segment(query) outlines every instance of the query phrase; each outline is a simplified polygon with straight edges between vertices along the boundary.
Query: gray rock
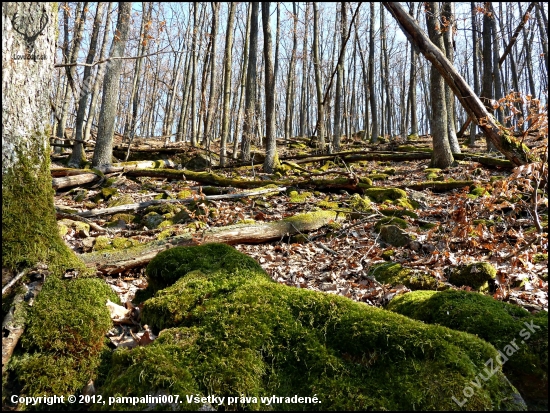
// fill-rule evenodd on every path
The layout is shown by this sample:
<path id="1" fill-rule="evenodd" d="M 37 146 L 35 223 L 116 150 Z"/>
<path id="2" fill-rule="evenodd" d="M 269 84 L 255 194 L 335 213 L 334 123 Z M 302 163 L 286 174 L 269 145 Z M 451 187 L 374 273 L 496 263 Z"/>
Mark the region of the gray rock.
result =
<path id="1" fill-rule="evenodd" d="M 393 225 L 386 225 L 381 227 L 380 232 L 380 239 L 387 244 L 397 247 L 402 247 L 408 245 L 413 239 L 409 234 L 397 226 Z"/>

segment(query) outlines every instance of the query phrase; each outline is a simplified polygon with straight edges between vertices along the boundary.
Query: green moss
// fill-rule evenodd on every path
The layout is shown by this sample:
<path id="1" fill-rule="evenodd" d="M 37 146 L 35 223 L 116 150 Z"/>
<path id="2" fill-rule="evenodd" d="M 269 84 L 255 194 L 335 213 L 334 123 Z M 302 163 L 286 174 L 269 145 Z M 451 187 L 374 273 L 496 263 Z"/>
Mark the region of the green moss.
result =
<path id="1" fill-rule="evenodd" d="M 253 224 L 257 222 L 253 219 L 241 219 L 237 221 L 236 220 L 235 224 Z"/>
<path id="2" fill-rule="evenodd" d="M 379 210 L 383 215 L 388 216 L 393 216 L 401 218 L 405 217 L 403 216 L 408 216 L 415 219 L 418 218 L 418 214 L 412 211 L 404 209 L 392 209 L 382 208 Z"/>
<path id="3" fill-rule="evenodd" d="M 114 249 L 123 249 L 130 248 L 139 244 L 140 243 L 136 240 L 128 238 L 120 237 L 116 237 L 112 239 L 112 245 Z"/>
<path id="4" fill-rule="evenodd" d="M 401 284 L 404 285 L 412 290 L 427 290 L 446 289 L 445 285 L 434 277 L 417 270 L 402 267 L 400 264 L 391 262 L 373 265 L 369 271 L 369 276 L 375 277 L 378 282 L 385 284 L 390 284 L 394 286 Z"/>
<path id="5" fill-rule="evenodd" d="M 376 222 L 375 226 L 375 230 L 380 231 L 381 226 L 386 225 L 395 225 L 402 229 L 406 229 L 408 226 L 408 222 L 398 217 L 384 217 Z"/>
<path id="6" fill-rule="evenodd" d="M 53 191 L 51 181 L 49 155 L 45 160 L 36 154 L 44 153 L 42 135 L 38 134 L 28 141 L 30 147 L 25 154 L 19 154 L 17 163 L 2 176 L 2 266 L 9 270 L 16 270 L 26 267 L 30 267 L 39 262 L 48 263 L 50 271 L 57 276 L 61 274 L 68 268 L 76 268 L 84 272 L 89 273 L 85 266 L 65 244 L 59 234 L 53 203 Z M 48 136 L 43 136 L 46 141 Z"/>
<path id="7" fill-rule="evenodd" d="M 382 203 L 387 200 L 407 199 L 407 195 L 405 191 L 401 189 L 395 188 L 370 188 L 365 191 L 365 194 L 375 202 Z"/>
<path id="8" fill-rule="evenodd" d="M 508 358 L 503 368 L 507 376 L 528 402 L 544 401 L 547 406 L 548 390 L 548 313 L 543 311 L 533 316 L 521 307 L 498 301 L 482 294 L 463 291 L 449 290 L 442 292 L 411 292 L 396 298 L 390 302 L 388 309 L 406 316 L 432 324 L 437 324 L 476 335 L 492 344 Z M 516 352 L 512 345 L 512 341 L 520 348 Z"/>
<path id="9" fill-rule="evenodd" d="M 111 187 L 101 188 L 101 194 L 103 199 L 108 200 L 113 196 L 117 194 L 118 192 L 119 191 L 115 188 Z"/>
<path id="10" fill-rule="evenodd" d="M 160 223 L 164 221 L 164 217 L 156 212 L 150 212 L 142 218 L 142 222 L 147 228 L 152 229 L 157 228 L 160 224 Z"/>
<path id="11" fill-rule="evenodd" d="M 273 282 L 256 262 L 224 245 L 208 244 L 199 247 L 174 248 L 159 254 L 148 266 L 148 276 L 161 284 L 172 284 L 144 303 L 142 322 L 163 330 L 158 339 L 149 346 L 115 352 L 112 359 L 112 368 L 100 393 L 105 397 L 116 395 L 135 396 L 158 393 L 233 396 L 241 394 L 259 399 L 233 405 L 215 406 L 215 408 L 251 410 L 267 409 L 284 410 L 333 410 L 458 409 L 451 396 L 460 397 L 465 384 L 474 379 L 486 360 L 498 354 L 491 345 L 471 335 L 417 322 L 387 311 L 367 306 L 342 297 L 289 287 Z M 468 409 L 511 409 L 522 407 L 513 403 L 513 389 L 498 370 L 468 401 Z M 283 400 L 268 406 L 259 397 L 273 394 L 285 397 L 295 395 L 318 396 L 321 404 L 292 404 Z M 142 408 L 146 406 L 117 405 L 116 409 Z M 199 406 L 183 404 L 182 409 L 195 409 Z"/>
<path id="12" fill-rule="evenodd" d="M 470 194 L 470 198 L 475 199 L 481 196 L 489 195 L 490 194 L 485 187 L 477 186 L 472 186 L 470 189 L 469 196 Z"/>
<path id="13" fill-rule="evenodd" d="M 389 175 L 381 173 L 375 173 L 373 174 L 369 174 L 368 177 L 370 179 L 373 181 L 383 180 L 387 180 Z"/>
<path id="14" fill-rule="evenodd" d="M 484 219 L 476 219 L 472 221 L 474 225 L 480 225 L 488 227 L 494 226 L 495 224 L 496 223 L 492 220 Z"/>
<path id="15" fill-rule="evenodd" d="M 539 263 L 543 262 L 548 261 L 548 254 L 546 253 L 538 253 L 533 256 L 532 261 L 534 263 Z"/>
<path id="16" fill-rule="evenodd" d="M 311 192 L 302 192 L 301 194 L 296 191 L 291 191 L 289 194 L 290 199 L 289 201 L 293 203 L 304 203 L 307 199 L 313 195 Z"/>
<path id="17" fill-rule="evenodd" d="M 186 189 L 179 192 L 178 193 L 176 197 L 178 199 L 182 199 L 191 198 L 193 195 L 193 191 L 190 190 L 190 189 Z"/>
<path id="18" fill-rule="evenodd" d="M 112 249 L 112 247 L 110 243 L 110 239 L 108 237 L 99 235 L 96 239 L 94 244 L 93 251 L 100 251 L 108 249 Z"/>
<path id="19" fill-rule="evenodd" d="M 137 215 L 128 213 L 118 213 L 114 215 L 113 215 L 111 219 L 111 221 L 116 221 L 114 222 L 121 220 L 125 222 L 126 223 L 131 223 L 139 221 L 139 217 Z"/>
<path id="20" fill-rule="evenodd" d="M 164 221 L 163 221 L 159 224 L 158 224 L 157 228 L 160 229 L 167 228 L 175 224 L 174 223 L 172 220 L 166 220 Z"/>
<path id="21" fill-rule="evenodd" d="M 438 226 L 438 224 L 436 223 L 427 222 L 423 222 L 418 226 L 423 230 L 429 230 L 434 228 Z"/>
<path id="22" fill-rule="evenodd" d="M 494 182 L 506 179 L 506 177 L 499 175 L 494 175 L 496 176 L 491 176 L 490 179 L 490 183 L 494 183 Z"/>
<path id="23" fill-rule="evenodd" d="M 96 369 L 100 362 L 100 354 L 104 347 L 104 336 L 111 326 L 109 311 L 105 305 L 107 299 L 118 303 L 118 298 L 111 288 L 101 280 L 92 278 L 63 281 L 55 277 L 48 277 L 29 314 L 27 327 L 21 341 L 25 353 L 16 357 L 11 366 L 22 386 L 21 395 L 32 396 L 74 394 L 81 390 L 88 381 L 96 377 Z"/>
<path id="24" fill-rule="evenodd" d="M 426 175 L 427 180 L 442 180 L 441 175 L 440 177 L 441 169 L 439 168 L 428 168 L 423 171 L 427 174 Z"/>
<path id="25" fill-rule="evenodd" d="M 132 204 L 135 202 L 131 196 L 127 194 L 126 194 L 113 198 L 107 203 L 108 207 L 112 207 L 124 205 Z"/>
<path id="26" fill-rule="evenodd" d="M 418 134 L 410 134 L 407 136 L 407 140 L 410 141 L 417 141 L 419 138 Z"/>
<path id="27" fill-rule="evenodd" d="M 319 207 L 329 209 L 337 209 L 338 207 L 338 203 L 333 201 L 323 200 L 317 203 L 318 208 Z"/>
<path id="28" fill-rule="evenodd" d="M 395 175 L 396 173 L 396 169 L 394 168 L 387 168 L 383 170 L 383 174 L 391 175 Z"/>
<path id="29" fill-rule="evenodd" d="M 392 256 L 395 255 L 395 251 L 391 249 L 390 249 L 382 252 L 381 257 L 386 261 L 390 261 Z"/>
<path id="30" fill-rule="evenodd" d="M 156 237 L 157 240 L 162 240 L 170 237 L 174 234 L 174 230 L 172 229 L 166 229 L 158 234 Z"/>
<path id="31" fill-rule="evenodd" d="M 398 151 L 405 152 L 426 152 L 431 153 L 433 150 L 430 148 L 424 146 L 404 145 L 399 145 L 398 147 Z"/>
<path id="32" fill-rule="evenodd" d="M 59 234 L 61 237 L 65 236 L 68 232 L 68 226 L 63 223 L 58 221 L 57 223 Z"/>
<path id="33" fill-rule="evenodd" d="M 366 197 L 362 197 L 362 196 L 358 194 L 354 194 L 349 197 L 348 201 L 347 201 L 350 207 L 355 211 L 363 212 L 367 212 L 371 211 L 371 203 L 370 199 Z"/>
<path id="34" fill-rule="evenodd" d="M 486 291 L 488 288 L 488 282 L 493 280 L 496 276 L 496 270 L 489 262 L 478 262 L 466 265 L 462 265 L 456 268 L 450 269 L 450 273 L 447 280 L 454 285 L 459 286 L 469 286 L 479 291 Z"/>

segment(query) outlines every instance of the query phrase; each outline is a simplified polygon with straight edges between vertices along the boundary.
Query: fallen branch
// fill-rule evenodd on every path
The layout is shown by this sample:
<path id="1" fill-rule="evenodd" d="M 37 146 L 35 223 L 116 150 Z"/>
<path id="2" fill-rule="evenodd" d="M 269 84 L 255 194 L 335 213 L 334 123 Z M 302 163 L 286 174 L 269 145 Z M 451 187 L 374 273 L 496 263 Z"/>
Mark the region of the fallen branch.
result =
<path id="1" fill-rule="evenodd" d="M 188 233 L 162 240 L 153 241 L 147 244 L 124 250 L 109 252 L 103 251 L 79 255 L 88 267 L 93 267 L 106 274 L 119 273 L 137 267 L 144 266 L 150 261 L 161 251 L 178 246 L 201 245 L 199 244 L 214 242 L 231 244 L 244 243 L 261 243 L 280 239 L 285 236 L 293 235 L 299 232 L 306 232 L 316 230 L 333 221 L 345 218 L 345 214 L 339 214 L 333 211 L 316 211 L 300 214 L 277 221 L 262 223 L 233 225 L 224 227 L 211 228 L 199 233 L 192 234 Z"/>
<path id="2" fill-rule="evenodd" d="M 29 305 L 25 299 L 34 300 L 41 289 L 43 284 L 43 280 L 33 282 L 23 291 L 16 295 L 14 299 L 13 304 L 8 313 L 5 317 L 2 324 L 2 375 L 6 370 L 9 361 L 17 344 L 25 329 L 26 319 Z"/>
<path id="3" fill-rule="evenodd" d="M 254 191 L 231 194 L 213 195 L 209 196 L 180 199 L 167 199 L 147 201 L 143 202 L 118 206 L 104 209 L 94 209 L 77 213 L 78 216 L 83 217 L 90 217 L 111 214 L 130 211 L 136 211 L 152 205 L 157 205 L 169 203 L 179 203 L 183 204 L 192 202 L 200 199 L 209 200 L 232 199 L 237 199 L 251 196 L 255 196 L 269 193 L 286 191 L 286 187 L 279 187 L 277 188 L 270 188 Z"/>
<path id="4" fill-rule="evenodd" d="M 83 222 L 89 225 L 91 229 L 92 229 L 100 233 L 111 233 L 112 231 L 108 229 L 104 228 L 90 220 L 86 219 L 86 218 L 79 215 L 63 212 L 59 210 L 59 207 L 56 207 L 56 218 L 59 219 L 70 219 L 70 220 Z"/>

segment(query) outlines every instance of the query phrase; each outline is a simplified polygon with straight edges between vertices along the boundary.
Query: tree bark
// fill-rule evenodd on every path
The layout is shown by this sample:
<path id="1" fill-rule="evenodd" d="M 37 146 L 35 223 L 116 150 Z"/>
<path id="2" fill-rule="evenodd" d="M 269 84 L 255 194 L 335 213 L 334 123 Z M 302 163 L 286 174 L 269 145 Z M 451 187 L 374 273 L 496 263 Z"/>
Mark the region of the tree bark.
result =
<path id="1" fill-rule="evenodd" d="M 243 134 L 241 146 L 241 159 L 244 161 L 250 161 L 250 148 L 254 132 L 254 117 L 256 101 L 257 73 L 257 57 L 258 27 L 259 2 L 252 2 L 250 24 L 250 40 L 248 60 L 245 97 L 245 108 L 243 130 Z"/>
<path id="2" fill-rule="evenodd" d="M 516 166 L 522 165 L 531 161 L 528 148 L 511 136 L 497 124 L 493 116 L 488 112 L 479 99 L 455 68 L 446 58 L 443 53 L 434 46 L 422 30 L 397 3 L 383 2 L 384 6 L 389 10 L 399 23 L 407 37 L 434 66 L 440 72 L 455 94 L 468 114 L 479 126 L 500 151 Z"/>
<path id="3" fill-rule="evenodd" d="M 91 76 L 92 66 L 86 66 L 84 70 L 82 86 L 80 90 L 77 113 L 75 124 L 75 137 L 71 155 L 69 160 L 68 165 L 74 167 L 79 167 L 82 162 L 86 160 L 85 156 L 83 143 L 84 139 L 83 133 L 84 119 L 88 103 L 88 97 L 93 81 Z M 105 2 L 98 2 L 90 42 L 90 46 L 86 60 L 86 64 L 91 64 L 95 57 L 100 27 L 103 20 L 103 11 L 105 6 Z"/>
<path id="4" fill-rule="evenodd" d="M 319 53 L 319 18 L 318 3 L 313 1 L 314 24 L 313 29 L 313 54 L 315 74 L 315 81 L 317 101 L 317 144 L 321 151 L 325 152 L 325 139 L 324 110 L 325 112 L 322 89 L 321 60 Z"/>
<path id="5" fill-rule="evenodd" d="M 100 114 L 98 134 L 92 162 L 93 166 L 107 165 L 112 163 L 112 152 L 113 138 L 120 81 L 120 76 L 122 69 L 122 61 L 119 59 L 112 59 L 109 63 L 105 76 L 103 88 L 102 106 Z M 130 25 L 131 2 L 120 2 L 119 5 L 116 35 L 112 42 L 110 57 L 123 57 Z"/>
<path id="6" fill-rule="evenodd" d="M 454 30 L 456 29 L 455 12 L 455 7 L 454 2 L 442 2 L 442 16 L 443 20 L 447 26 L 442 28 L 443 32 L 444 48 L 446 56 L 450 63 L 454 65 Z M 447 128 L 450 147 L 453 154 L 461 152 L 456 132 L 455 111 L 455 100 L 454 95 L 448 85 L 445 85 L 445 101 L 447 112 Z"/>
<path id="7" fill-rule="evenodd" d="M 264 43 L 265 92 L 266 135 L 266 155 L 263 166 L 264 173 L 273 173 L 275 167 L 277 167 L 278 162 L 276 150 L 275 93 L 275 84 L 274 65 L 272 47 L 272 37 L 270 21 L 270 2 L 262 2 L 262 19 Z"/>
<path id="8" fill-rule="evenodd" d="M 227 26 L 224 63 L 224 80 L 223 103 L 222 128 L 220 147 L 220 166 L 225 166 L 226 162 L 226 148 L 229 132 L 229 115 L 231 91 L 231 79 L 233 36 L 233 29 L 235 18 L 235 12 L 236 4 L 232 2 L 228 5 L 230 6 Z"/>
<path id="9" fill-rule="evenodd" d="M 374 40 L 375 26 L 375 9 L 374 2 L 370 2 L 370 7 L 369 50 L 369 66 L 368 70 L 369 86 L 369 93 L 371 109 L 372 128 L 371 129 L 371 143 L 377 143 L 379 134 L 378 117 L 377 103 L 375 94 L 374 71 L 374 64 L 375 44 Z"/>
<path id="10" fill-rule="evenodd" d="M 448 124 L 445 88 L 445 84 L 442 76 L 432 64 L 430 75 L 430 86 L 431 108 L 432 117 L 430 126 L 433 144 L 433 153 L 431 166 L 438 168 L 447 168 L 451 166 L 454 161 L 450 146 L 448 134 Z M 441 28 L 438 22 L 441 18 L 438 1 L 426 3 L 426 16 L 428 32 L 431 41 L 439 50 L 444 51 L 445 47 Z"/>

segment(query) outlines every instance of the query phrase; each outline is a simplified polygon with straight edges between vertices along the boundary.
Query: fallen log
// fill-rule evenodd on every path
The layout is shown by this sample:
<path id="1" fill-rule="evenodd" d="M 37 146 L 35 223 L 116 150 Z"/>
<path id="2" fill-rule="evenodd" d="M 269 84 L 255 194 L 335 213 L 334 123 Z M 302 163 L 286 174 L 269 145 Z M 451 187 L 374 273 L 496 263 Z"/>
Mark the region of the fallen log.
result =
<path id="1" fill-rule="evenodd" d="M 499 167 L 511 169 L 515 167 L 509 160 L 480 155 L 475 154 L 471 154 L 466 152 L 466 153 L 453 154 L 453 157 L 457 160 L 471 161 L 479 163 L 485 166 L 492 167 Z"/>
<path id="2" fill-rule="evenodd" d="M 421 190 L 428 189 L 432 190 L 434 192 L 443 192 L 461 188 L 468 187 L 474 184 L 474 181 L 432 181 L 428 182 L 423 182 L 414 184 L 410 184 L 398 186 L 398 188 L 405 189 Z"/>
<path id="3" fill-rule="evenodd" d="M 187 246 L 213 242 L 230 244 L 247 243 L 260 243 L 277 240 L 289 235 L 316 230 L 333 221 L 345 219 L 345 215 L 332 211 L 315 211 L 297 215 L 273 222 L 250 224 L 241 224 L 208 229 L 200 233 L 178 235 L 167 239 L 155 241 L 128 249 L 110 252 L 102 251 L 80 255 L 80 257 L 88 267 L 94 267 L 99 271 L 105 274 L 119 273 L 134 268 L 143 266 L 150 262 L 160 251 L 178 246 Z"/>
<path id="4" fill-rule="evenodd" d="M 182 204 L 189 203 L 202 199 L 212 201 L 212 200 L 231 199 L 238 199 L 251 196 L 255 196 L 270 193 L 278 193 L 286 190 L 286 187 L 280 187 L 276 188 L 268 188 L 260 190 L 240 193 L 215 195 L 180 199 L 168 199 L 154 200 L 137 203 L 123 205 L 102 209 L 94 209 L 77 213 L 76 215 L 83 217 L 90 217 L 131 211 L 136 211 L 152 205 L 157 205 L 171 203 L 178 203 Z"/>
<path id="5" fill-rule="evenodd" d="M 100 175 L 93 173 L 84 173 L 78 175 L 62 177 L 52 179 L 52 187 L 57 190 L 58 189 L 85 184 L 97 181 L 102 178 Z"/>

